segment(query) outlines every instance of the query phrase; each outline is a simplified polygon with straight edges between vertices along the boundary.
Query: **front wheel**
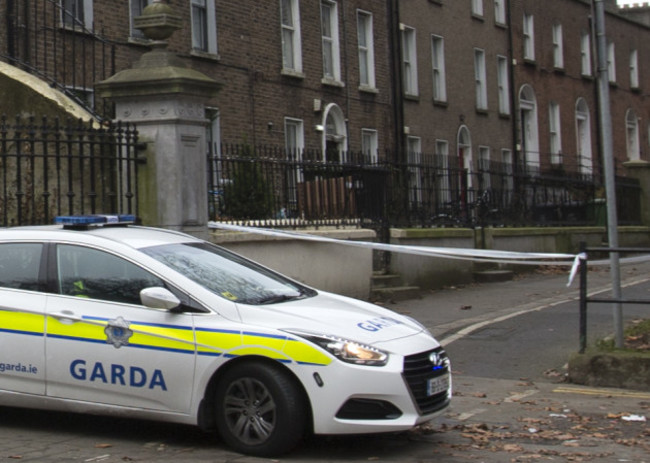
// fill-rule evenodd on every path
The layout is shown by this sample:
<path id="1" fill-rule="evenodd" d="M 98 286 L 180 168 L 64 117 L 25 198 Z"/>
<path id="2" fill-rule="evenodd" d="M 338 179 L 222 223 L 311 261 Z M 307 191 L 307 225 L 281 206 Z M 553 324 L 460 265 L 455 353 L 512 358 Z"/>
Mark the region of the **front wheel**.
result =
<path id="1" fill-rule="evenodd" d="M 225 443 L 239 452 L 257 456 L 268 457 L 283 454 L 293 449 L 299 442 L 305 433 L 307 425 L 307 413 L 303 391 L 289 375 L 278 366 L 259 363 L 248 363 L 235 366 L 224 374 L 215 391 L 217 431 Z"/>

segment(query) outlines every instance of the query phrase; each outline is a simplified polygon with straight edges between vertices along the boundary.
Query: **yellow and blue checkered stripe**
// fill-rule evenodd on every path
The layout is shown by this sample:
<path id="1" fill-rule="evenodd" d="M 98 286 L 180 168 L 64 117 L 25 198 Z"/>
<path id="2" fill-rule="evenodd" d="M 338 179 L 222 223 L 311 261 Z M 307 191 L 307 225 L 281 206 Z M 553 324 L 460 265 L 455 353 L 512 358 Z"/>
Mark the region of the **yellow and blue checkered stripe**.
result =
<path id="1" fill-rule="evenodd" d="M 189 326 L 131 321 L 128 328 L 133 333 L 124 347 L 163 351 L 184 354 L 230 358 L 253 355 L 271 358 L 281 362 L 325 366 L 332 362 L 332 358 L 314 346 L 286 335 L 260 332 L 203 328 L 199 327 L 195 329 Z M 48 338 L 100 344 L 107 344 L 107 335 L 105 330 L 110 324 L 110 318 L 85 316 L 69 324 L 49 315 L 47 319 L 47 331 L 45 332 L 44 316 L 40 314 L 14 311 L 0 311 L 0 332 L 38 336 L 47 336 Z"/>

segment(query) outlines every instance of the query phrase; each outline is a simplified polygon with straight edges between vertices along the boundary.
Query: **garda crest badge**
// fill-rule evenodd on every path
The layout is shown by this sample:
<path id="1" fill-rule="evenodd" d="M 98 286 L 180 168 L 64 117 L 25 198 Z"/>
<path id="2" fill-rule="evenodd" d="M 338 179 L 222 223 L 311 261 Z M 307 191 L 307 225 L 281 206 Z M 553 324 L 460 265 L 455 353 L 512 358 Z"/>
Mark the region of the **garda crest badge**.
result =
<path id="1" fill-rule="evenodd" d="M 133 331 L 129 329 L 130 323 L 120 316 L 116 319 L 110 320 L 104 330 L 107 337 L 107 343 L 112 344 L 116 348 L 120 348 L 121 346 L 125 346 L 129 344 L 129 338 L 133 335 Z"/>

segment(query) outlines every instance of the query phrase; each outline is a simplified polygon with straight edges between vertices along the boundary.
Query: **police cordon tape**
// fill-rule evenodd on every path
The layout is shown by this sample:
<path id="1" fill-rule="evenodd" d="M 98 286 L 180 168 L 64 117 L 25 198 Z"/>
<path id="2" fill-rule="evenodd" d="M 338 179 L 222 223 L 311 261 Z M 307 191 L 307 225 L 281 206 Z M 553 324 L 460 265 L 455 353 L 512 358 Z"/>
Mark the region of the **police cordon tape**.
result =
<path id="1" fill-rule="evenodd" d="M 236 232 L 251 233 L 283 238 L 287 238 L 367 248 L 378 250 L 433 257 L 474 261 L 523 265 L 546 266 L 563 266 L 570 267 L 568 286 L 573 282 L 581 261 L 587 259 L 586 254 L 546 253 L 523 252 L 445 247 L 432 247 L 390 244 L 337 239 L 290 231 L 255 227 L 235 225 L 218 222 L 209 222 L 208 227 L 212 229 L 218 229 Z M 620 259 L 620 264 L 650 261 L 650 256 L 646 255 Z M 610 265 L 610 260 L 595 260 L 589 261 L 589 265 L 598 266 Z"/>

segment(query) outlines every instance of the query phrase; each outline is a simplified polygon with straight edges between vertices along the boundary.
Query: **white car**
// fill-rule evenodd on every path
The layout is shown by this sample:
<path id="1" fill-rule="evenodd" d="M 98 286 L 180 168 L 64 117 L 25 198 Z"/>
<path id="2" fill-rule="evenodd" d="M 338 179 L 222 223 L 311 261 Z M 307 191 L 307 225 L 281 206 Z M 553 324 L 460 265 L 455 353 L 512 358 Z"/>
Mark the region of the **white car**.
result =
<path id="1" fill-rule="evenodd" d="M 306 433 L 327 434 L 373 433 L 405 430 L 431 419 L 449 407 L 451 392 L 450 364 L 443 349 L 425 328 L 414 320 L 375 305 L 309 288 L 215 245 L 178 232 L 123 224 L 102 216 L 68 216 L 51 226 L 0 229 L 0 405 L 125 416 L 197 425 L 216 430 L 226 444 L 241 452 L 259 456 L 273 456 L 292 450 Z"/>

